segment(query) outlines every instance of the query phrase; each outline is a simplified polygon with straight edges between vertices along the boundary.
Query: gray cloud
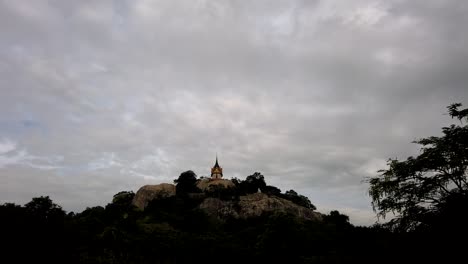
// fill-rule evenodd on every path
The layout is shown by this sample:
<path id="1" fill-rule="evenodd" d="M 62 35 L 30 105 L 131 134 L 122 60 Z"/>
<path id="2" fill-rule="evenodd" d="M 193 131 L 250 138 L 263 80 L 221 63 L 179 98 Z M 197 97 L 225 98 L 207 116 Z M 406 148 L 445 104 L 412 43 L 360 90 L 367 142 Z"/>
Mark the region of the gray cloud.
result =
<path id="1" fill-rule="evenodd" d="M 0 135 L 0 201 L 26 202 L 36 195 L 49 195 L 68 210 L 76 210 L 110 201 L 112 195 L 122 190 L 136 190 L 143 184 L 173 181 L 183 170 L 192 169 L 199 175 L 208 175 L 216 151 L 228 177 L 244 177 L 256 171 L 262 172 L 269 183 L 286 190 L 294 189 L 309 196 L 320 211 L 338 209 L 350 215 L 355 224 L 368 224 L 375 221 L 366 192 L 367 186 L 362 180 L 384 166 L 388 157 L 404 157 L 417 153 L 417 147 L 408 143 L 417 138 L 440 134 L 440 127 L 451 121 L 443 114 L 447 105 L 454 102 L 467 102 L 468 46 L 463 26 L 468 23 L 467 6 L 463 1 L 273 1 L 110 1 L 6 1 L 0 1 Z"/>

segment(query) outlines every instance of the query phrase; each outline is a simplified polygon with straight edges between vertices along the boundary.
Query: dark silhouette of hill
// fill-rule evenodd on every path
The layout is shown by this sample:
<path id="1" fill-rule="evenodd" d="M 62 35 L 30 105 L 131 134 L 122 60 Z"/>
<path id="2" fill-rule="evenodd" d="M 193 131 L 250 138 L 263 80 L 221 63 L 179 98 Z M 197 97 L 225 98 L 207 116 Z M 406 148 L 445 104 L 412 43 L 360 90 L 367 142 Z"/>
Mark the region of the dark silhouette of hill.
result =
<path id="1" fill-rule="evenodd" d="M 38 197 L 23 206 L 8 203 L 0 206 L 0 222 L 2 239 L 9 242 L 3 248 L 6 258 L 13 258 L 15 263 L 35 262 L 56 263 L 213 263 L 218 262 L 229 263 L 250 262 L 327 263 L 367 258 L 368 252 L 384 252 L 390 233 L 378 227 L 356 227 L 349 223 L 348 217 L 335 211 L 323 216 L 322 221 L 304 219 L 290 214 L 271 212 L 247 219 L 231 218 L 218 219 L 207 214 L 196 206 L 203 201 L 188 194 L 201 191 L 187 184 L 177 190 L 177 195 L 151 201 L 143 211 L 131 204 L 135 194 L 127 191 L 120 192 L 113 196 L 113 201 L 104 207 L 100 206 L 89 208 L 80 213 L 67 213 L 47 196 Z M 257 192 L 259 188 L 273 196 L 280 196 L 312 209 L 316 209 L 310 201 L 292 190 L 282 194 L 277 187 L 266 185 L 263 175 L 257 173 L 243 181 L 235 179 L 237 188 L 231 189 L 211 189 L 206 193 L 207 197 L 221 197 L 225 200 L 236 199 L 241 195 Z M 179 186 L 187 172 L 177 179 Z M 192 178 L 188 182 L 195 183 Z"/>

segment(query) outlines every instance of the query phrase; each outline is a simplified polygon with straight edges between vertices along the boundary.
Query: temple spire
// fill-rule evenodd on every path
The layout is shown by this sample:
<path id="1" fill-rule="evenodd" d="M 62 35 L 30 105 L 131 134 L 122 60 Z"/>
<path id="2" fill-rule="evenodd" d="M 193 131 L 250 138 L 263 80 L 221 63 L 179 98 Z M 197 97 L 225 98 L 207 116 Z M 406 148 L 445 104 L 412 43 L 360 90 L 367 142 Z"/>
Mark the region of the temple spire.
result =
<path id="1" fill-rule="evenodd" d="M 222 168 L 219 166 L 217 154 L 216 152 L 216 161 L 214 166 L 211 170 L 211 175 L 212 179 L 221 179 L 223 176 Z"/>
<path id="2" fill-rule="evenodd" d="M 217 154 L 216 152 L 216 160 L 214 168 L 215 167 L 219 167 Z"/>

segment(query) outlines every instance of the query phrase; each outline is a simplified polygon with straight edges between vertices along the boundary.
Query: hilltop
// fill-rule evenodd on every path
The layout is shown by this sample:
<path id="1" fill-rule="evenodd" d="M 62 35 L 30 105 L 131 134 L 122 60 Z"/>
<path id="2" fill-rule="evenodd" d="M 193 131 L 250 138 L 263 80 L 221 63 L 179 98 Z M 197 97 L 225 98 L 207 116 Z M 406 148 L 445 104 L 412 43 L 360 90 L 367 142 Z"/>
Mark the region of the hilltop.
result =
<path id="1" fill-rule="evenodd" d="M 241 181 L 238 179 L 231 180 L 216 178 L 206 178 L 196 179 L 196 175 L 191 170 L 183 173 L 176 181 L 183 185 L 182 191 L 177 185 L 165 183 L 154 185 L 145 185 L 138 190 L 132 201 L 133 205 L 142 210 L 152 202 L 156 200 L 161 200 L 183 196 L 195 203 L 194 209 L 200 209 L 210 216 L 216 217 L 219 220 L 225 220 L 229 218 L 241 219 L 245 219 L 253 217 L 258 217 L 266 213 L 282 213 L 307 220 L 311 220 L 322 221 L 322 214 L 315 212 L 315 206 L 311 204 L 307 197 L 297 194 L 295 191 L 291 190 L 283 194 L 277 187 L 267 185 L 262 174 L 256 173 L 247 177 L 245 181 Z M 185 189 L 191 189 L 187 193 Z"/>

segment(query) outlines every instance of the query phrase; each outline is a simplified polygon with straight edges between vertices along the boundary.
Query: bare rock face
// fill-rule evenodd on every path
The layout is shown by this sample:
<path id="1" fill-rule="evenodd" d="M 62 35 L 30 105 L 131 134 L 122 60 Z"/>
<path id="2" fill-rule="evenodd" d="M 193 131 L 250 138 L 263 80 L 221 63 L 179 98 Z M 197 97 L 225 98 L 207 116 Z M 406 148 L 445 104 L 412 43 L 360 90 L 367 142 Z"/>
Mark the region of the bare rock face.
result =
<path id="1" fill-rule="evenodd" d="M 209 215 L 222 219 L 231 217 L 244 219 L 261 216 L 264 213 L 272 212 L 290 214 L 302 219 L 322 221 L 322 214 L 296 204 L 290 201 L 273 195 L 269 195 L 262 193 L 257 193 L 241 196 L 235 200 L 223 200 L 211 197 L 205 197 L 205 193 L 196 193 L 188 195 L 193 199 L 198 199 L 202 202 L 197 206 Z M 140 188 L 135 195 L 132 204 L 141 209 L 145 208 L 152 199 L 162 199 L 176 195 L 176 187 L 172 184 L 163 183 L 156 185 L 146 185 Z M 203 179 L 197 182 L 197 187 L 204 192 L 210 190 L 210 187 L 219 186 L 226 188 L 234 187 L 233 181 L 221 179 L 214 180 L 210 179 Z"/>
<path id="2" fill-rule="evenodd" d="M 240 216 L 238 212 L 238 209 L 234 201 L 224 201 L 220 199 L 216 198 L 209 197 L 209 198 L 204 199 L 204 201 L 200 204 L 198 208 L 202 210 L 208 214 L 208 215 L 215 216 L 219 218 L 225 218 L 229 217 L 240 218 Z"/>
<path id="3" fill-rule="evenodd" d="M 235 187 L 234 183 L 230 180 L 222 179 L 208 179 L 204 178 L 206 179 L 202 179 L 197 182 L 197 186 L 200 190 L 205 191 L 210 190 L 208 189 L 212 186 L 216 186 L 218 185 L 224 187 L 224 188 Z"/>
<path id="4" fill-rule="evenodd" d="M 240 200 L 238 202 L 232 201 L 225 201 L 215 198 L 206 198 L 198 207 L 210 215 L 219 217 L 220 218 L 230 217 L 239 218 L 247 218 L 260 216 L 265 212 L 279 212 L 293 215 L 300 218 L 311 220 L 322 220 L 322 215 L 307 208 L 295 204 L 290 201 L 275 196 L 271 196 L 261 193 L 257 193 L 244 196 L 240 196 Z"/>
<path id="5" fill-rule="evenodd" d="M 140 188 L 135 195 L 133 199 L 132 204 L 141 209 L 143 209 L 147 206 L 150 201 L 154 199 L 158 199 L 170 197 L 176 195 L 176 190 L 175 185 L 166 183 L 155 185 L 146 185 Z"/>

